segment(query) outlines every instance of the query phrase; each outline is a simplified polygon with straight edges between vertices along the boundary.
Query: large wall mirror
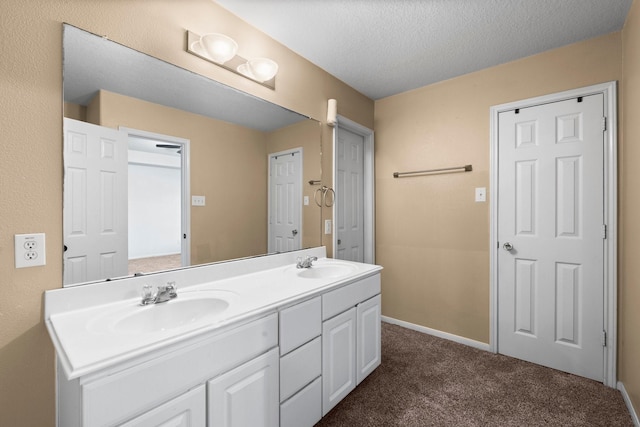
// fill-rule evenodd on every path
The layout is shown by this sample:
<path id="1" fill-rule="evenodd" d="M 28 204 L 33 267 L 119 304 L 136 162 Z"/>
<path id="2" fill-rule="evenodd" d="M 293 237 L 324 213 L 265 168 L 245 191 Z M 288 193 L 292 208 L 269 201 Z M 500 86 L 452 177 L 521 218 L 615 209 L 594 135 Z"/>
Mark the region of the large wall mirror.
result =
<path id="1" fill-rule="evenodd" d="M 321 246 L 321 211 L 312 198 L 321 180 L 321 128 L 319 122 L 65 23 L 63 31 L 64 155 L 64 285 L 67 286 L 263 254 Z"/>

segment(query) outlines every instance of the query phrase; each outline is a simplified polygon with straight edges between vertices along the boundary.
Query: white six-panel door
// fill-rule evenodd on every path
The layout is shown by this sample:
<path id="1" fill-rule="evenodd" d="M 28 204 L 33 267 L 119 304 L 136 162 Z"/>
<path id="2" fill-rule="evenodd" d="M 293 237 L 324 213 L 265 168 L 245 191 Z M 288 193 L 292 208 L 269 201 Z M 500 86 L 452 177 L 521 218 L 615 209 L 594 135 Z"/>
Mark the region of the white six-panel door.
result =
<path id="1" fill-rule="evenodd" d="M 603 379 L 604 209 L 604 177 L 603 94 L 598 94 L 500 113 L 498 129 L 499 158 L 498 179 L 498 352 L 596 380 Z"/>
<path id="2" fill-rule="evenodd" d="M 269 180 L 269 211 L 268 252 L 285 252 L 301 249 L 301 242 L 302 168 L 302 152 L 298 150 L 288 152 L 276 153 L 269 156 L 270 175 Z"/>
<path id="3" fill-rule="evenodd" d="M 113 129 L 65 118 L 64 123 L 64 220 L 63 227 L 65 251 L 64 256 L 64 277 L 63 281 L 65 285 L 128 275 L 127 165 L 127 153 L 128 147 L 126 134 Z"/>
<path id="4" fill-rule="evenodd" d="M 337 241 L 336 258 L 359 262 L 364 262 L 364 170 L 364 137 L 342 128 L 338 128 L 337 135 L 336 155 L 337 163 L 336 167 L 337 189 L 336 193 L 337 201 L 337 217 L 336 221 Z"/>

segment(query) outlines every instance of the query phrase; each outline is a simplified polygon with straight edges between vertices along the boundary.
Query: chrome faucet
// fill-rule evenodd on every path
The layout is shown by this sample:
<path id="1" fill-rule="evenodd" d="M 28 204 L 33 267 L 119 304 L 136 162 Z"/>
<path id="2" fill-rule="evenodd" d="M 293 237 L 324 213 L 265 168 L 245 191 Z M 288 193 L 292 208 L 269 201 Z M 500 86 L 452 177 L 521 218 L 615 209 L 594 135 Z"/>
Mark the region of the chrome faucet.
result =
<path id="1" fill-rule="evenodd" d="M 156 292 L 154 293 L 151 285 L 147 285 L 143 286 L 142 297 L 141 305 L 147 305 L 160 303 L 168 301 L 171 299 L 177 298 L 177 288 L 174 282 L 168 282 L 166 285 L 158 286 Z"/>
<path id="2" fill-rule="evenodd" d="M 318 257 L 312 256 L 314 257 L 308 256 L 303 259 L 300 257 L 297 258 L 297 262 L 296 267 L 299 269 L 312 267 L 312 263 L 313 261 L 317 261 Z"/>

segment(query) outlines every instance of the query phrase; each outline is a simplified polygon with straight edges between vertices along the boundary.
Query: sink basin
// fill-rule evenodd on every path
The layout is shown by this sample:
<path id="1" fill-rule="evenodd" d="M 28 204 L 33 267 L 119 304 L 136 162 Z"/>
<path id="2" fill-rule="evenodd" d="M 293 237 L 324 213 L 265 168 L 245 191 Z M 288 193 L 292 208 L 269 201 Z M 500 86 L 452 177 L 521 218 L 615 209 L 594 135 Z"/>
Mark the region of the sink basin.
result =
<path id="1" fill-rule="evenodd" d="M 136 311 L 117 320 L 113 325 L 113 330 L 117 332 L 132 333 L 141 333 L 167 330 L 177 328 L 203 320 L 212 319 L 225 311 L 229 306 L 228 302 L 219 298 L 205 298 L 180 300 L 179 298 L 168 302 L 141 307 Z"/>
<path id="2" fill-rule="evenodd" d="M 347 264 L 332 263 L 330 264 L 316 264 L 309 268 L 303 269 L 299 269 L 297 273 L 298 276 L 304 278 L 316 279 L 333 278 L 344 276 L 356 270 L 354 266 Z"/>
<path id="3" fill-rule="evenodd" d="M 226 312 L 235 298 L 235 293 L 218 291 L 219 292 L 184 292 L 178 294 L 178 298 L 162 303 L 142 306 L 137 303 L 132 303 L 101 313 L 88 321 L 86 329 L 93 333 L 100 334 L 142 334 L 169 331 L 191 325 L 210 322 L 218 318 Z"/>

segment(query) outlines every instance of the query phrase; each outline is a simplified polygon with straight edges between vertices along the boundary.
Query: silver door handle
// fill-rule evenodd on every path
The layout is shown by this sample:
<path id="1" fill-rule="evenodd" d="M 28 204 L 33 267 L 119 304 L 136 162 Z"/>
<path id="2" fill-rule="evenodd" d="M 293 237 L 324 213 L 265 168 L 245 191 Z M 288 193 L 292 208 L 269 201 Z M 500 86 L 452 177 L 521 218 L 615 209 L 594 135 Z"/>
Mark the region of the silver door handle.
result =
<path id="1" fill-rule="evenodd" d="M 292 235 L 295 236 L 298 234 L 298 230 L 297 229 L 293 229 L 295 230 L 292 230 Z"/>
<path id="2" fill-rule="evenodd" d="M 511 251 L 513 249 L 513 245 L 511 243 L 507 242 L 505 244 L 504 242 L 503 248 L 507 251 Z"/>

